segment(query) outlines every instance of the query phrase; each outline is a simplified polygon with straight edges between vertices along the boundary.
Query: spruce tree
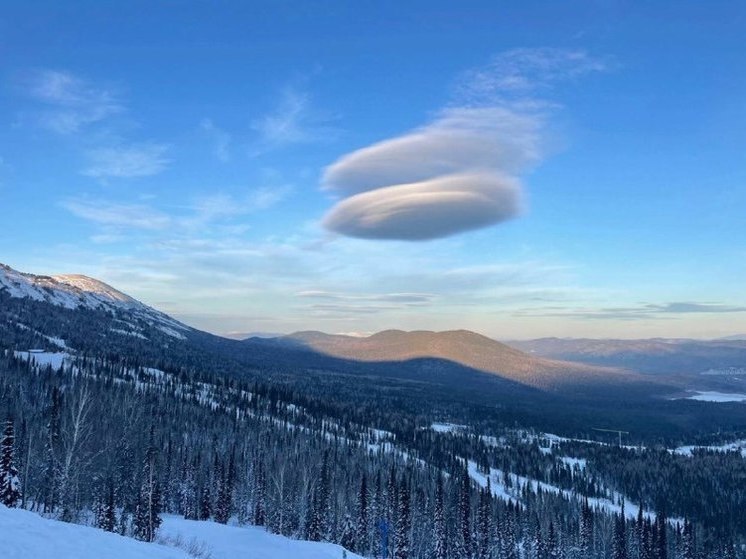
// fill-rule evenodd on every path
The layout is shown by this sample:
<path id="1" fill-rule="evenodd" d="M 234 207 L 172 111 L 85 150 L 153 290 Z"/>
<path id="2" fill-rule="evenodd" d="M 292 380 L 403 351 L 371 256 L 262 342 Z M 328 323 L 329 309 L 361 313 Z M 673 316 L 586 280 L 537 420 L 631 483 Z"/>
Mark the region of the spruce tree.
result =
<path id="1" fill-rule="evenodd" d="M 356 530 L 350 514 L 346 513 L 343 523 L 341 536 L 339 543 L 346 550 L 351 550 L 356 548 L 356 543 L 355 534 Z"/>
<path id="2" fill-rule="evenodd" d="M 58 458 L 61 425 L 60 420 L 60 397 L 59 390 L 54 386 L 48 413 L 48 420 L 45 431 L 44 468 L 44 512 L 48 513 L 53 511 L 57 505 L 57 501 L 59 477 L 59 456 Z"/>
<path id="3" fill-rule="evenodd" d="M 591 559 L 593 548 L 593 514 L 589 504 L 588 498 L 586 497 L 583 502 L 581 509 L 580 528 L 580 555 L 581 559 Z"/>
<path id="4" fill-rule="evenodd" d="M 613 559 L 627 559 L 628 557 L 627 551 L 626 530 L 626 519 L 624 515 L 624 508 L 622 505 L 622 511 L 615 519 L 613 541 Z"/>
<path id="5" fill-rule="evenodd" d="M 112 479 L 106 485 L 103 491 L 104 494 L 100 501 L 96 517 L 96 526 L 101 529 L 110 532 L 114 532 L 116 527 L 116 511 L 114 489 L 114 483 Z"/>
<path id="6" fill-rule="evenodd" d="M 461 473 L 461 486 L 459 496 L 459 535 L 458 546 L 455 557 L 458 559 L 470 559 L 472 555 L 471 511 L 471 484 L 468 470 L 465 466 Z"/>
<path id="7" fill-rule="evenodd" d="M 134 520 L 134 536 L 138 539 L 149 542 L 153 541 L 162 521 L 160 517 L 161 507 L 160 496 L 156 471 L 156 465 L 157 453 L 154 441 L 153 429 L 151 428 L 150 440 L 143 466 L 142 481 L 139 499 L 136 508 Z"/>
<path id="8" fill-rule="evenodd" d="M 367 477 L 365 473 L 363 473 L 358 494 L 357 507 L 357 513 L 358 511 L 355 539 L 355 550 L 362 554 L 367 554 L 369 546 L 369 521 L 368 500 Z"/>
<path id="9" fill-rule="evenodd" d="M 445 519 L 443 485 L 442 477 L 439 475 L 436 485 L 434 517 L 433 527 L 435 544 L 434 549 L 434 559 L 447 559 L 448 555 L 447 544 L 447 537 Z"/>
<path id="10" fill-rule="evenodd" d="M 394 548 L 394 559 L 409 559 L 410 555 L 411 518 L 409 489 L 406 482 L 402 482 L 399 486 L 398 505 L 398 512 L 396 522 L 396 526 Z"/>
<path id="11" fill-rule="evenodd" d="M 488 477 L 486 489 L 480 492 L 480 500 L 479 504 L 477 528 L 478 532 L 478 538 L 477 543 L 479 559 L 489 559 L 491 552 L 492 520 L 491 497 L 491 483 Z"/>
<path id="12" fill-rule="evenodd" d="M 14 444 L 15 440 L 14 429 L 14 423 L 12 418 L 8 418 L 6 424 L 0 449 L 0 503 L 8 507 L 16 507 L 21 498 L 21 485 L 14 459 Z"/>

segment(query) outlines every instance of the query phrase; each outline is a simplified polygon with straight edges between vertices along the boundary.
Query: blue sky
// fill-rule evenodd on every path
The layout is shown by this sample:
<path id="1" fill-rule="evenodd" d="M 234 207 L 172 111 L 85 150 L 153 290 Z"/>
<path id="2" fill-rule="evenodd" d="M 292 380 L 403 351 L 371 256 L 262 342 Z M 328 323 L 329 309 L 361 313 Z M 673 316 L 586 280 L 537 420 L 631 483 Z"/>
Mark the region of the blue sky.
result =
<path id="1" fill-rule="evenodd" d="M 710 337 L 746 332 L 746 57 L 746 8 L 737 2 L 379 2 L 127 2 L 34 2 L 7 2 L 0 16 L 0 195 L 3 216 L 0 261 L 33 273 L 84 273 L 103 280 L 195 326 L 215 332 L 287 332 L 304 329 L 363 333 L 387 328 L 472 329 L 503 339 L 547 336 Z"/>

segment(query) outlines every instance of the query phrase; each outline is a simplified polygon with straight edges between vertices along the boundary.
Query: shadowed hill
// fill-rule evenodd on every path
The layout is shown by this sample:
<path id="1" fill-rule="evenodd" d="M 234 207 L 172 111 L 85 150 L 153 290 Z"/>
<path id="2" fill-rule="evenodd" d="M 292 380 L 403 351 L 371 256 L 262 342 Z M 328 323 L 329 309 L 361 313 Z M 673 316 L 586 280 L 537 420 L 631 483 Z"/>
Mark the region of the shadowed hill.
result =
<path id="1" fill-rule="evenodd" d="M 532 356 L 482 335 L 466 330 L 457 330 L 444 332 L 387 330 L 367 337 L 358 337 L 325 334 L 320 332 L 300 332 L 277 339 L 288 345 L 301 346 L 313 351 L 337 358 L 367 362 L 399 362 L 420 359 L 441 359 L 520 383 L 540 388 L 559 388 L 566 385 L 613 383 L 620 383 L 640 379 L 637 375 L 623 370 L 550 360 Z"/>

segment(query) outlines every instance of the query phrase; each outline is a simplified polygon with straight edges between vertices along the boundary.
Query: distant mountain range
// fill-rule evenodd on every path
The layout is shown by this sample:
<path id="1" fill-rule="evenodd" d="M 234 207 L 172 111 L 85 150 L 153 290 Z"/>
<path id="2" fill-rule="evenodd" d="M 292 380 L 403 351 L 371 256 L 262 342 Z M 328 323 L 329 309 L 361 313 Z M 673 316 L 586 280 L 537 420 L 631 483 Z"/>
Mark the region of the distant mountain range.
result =
<path id="1" fill-rule="evenodd" d="M 739 336 L 715 340 L 669 339 L 647 339 L 633 340 L 546 338 L 534 340 L 508 342 L 512 347 L 538 357 L 567 360 L 595 365 L 626 368 L 649 374 L 695 374 L 711 369 L 746 366 L 746 340 L 741 340 Z"/>
<path id="2" fill-rule="evenodd" d="M 212 378 L 253 380 L 309 397 L 354 407 L 386 405 L 406 408 L 415 413 L 451 410 L 478 415 L 500 410 L 503 420 L 550 425 L 559 421 L 577 426 L 602 417 L 605 424 L 635 421 L 639 425 L 652 425 L 650 421 L 662 421 L 663 429 L 714 424 L 723 419 L 708 408 L 693 412 L 690 404 L 666 399 L 687 389 L 718 389 L 741 380 L 732 376 L 694 375 L 684 378 L 678 373 L 746 365 L 746 341 L 695 342 L 688 340 L 582 340 L 548 339 L 506 344 L 466 330 L 440 332 L 388 330 L 365 337 L 308 332 L 273 337 L 255 336 L 239 341 L 194 329 L 98 280 L 78 275 L 42 276 L 22 273 L 0 264 L 0 351 L 39 349 L 77 355 L 100 356 L 187 375 L 208 375 Z M 727 421 L 741 410 L 718 404 Z M 654 378 L 638 372 L 657 373 Z"/>

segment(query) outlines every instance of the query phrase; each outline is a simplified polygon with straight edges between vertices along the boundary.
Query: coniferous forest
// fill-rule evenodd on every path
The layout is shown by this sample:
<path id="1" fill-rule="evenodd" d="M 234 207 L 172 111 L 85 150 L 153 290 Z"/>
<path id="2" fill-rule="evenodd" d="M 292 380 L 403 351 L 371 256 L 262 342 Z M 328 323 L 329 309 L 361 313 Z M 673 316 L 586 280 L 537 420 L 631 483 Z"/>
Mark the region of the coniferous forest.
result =
<path id="1" fill-rule="evenodd" d="M 740 557 L 746 526 L 746 461 L 739 453 L 696 450 L 684 455 L 656 444 L 634 447 L 559 437 L 513 425 L 481 433 L 478 426 L 433 423 L 438 414 L 411 414 L 393 407 L 370 414 L 323 401 L 323 393 L 310 397 L 278 385 L 205 373 L 186 366 L 158 368 L 132 357 L 117 359 L 87 352 L 58 365 L 36 363 L 34 354 L 5 349 L 0 360 L 0 398 L 5 424 L 0 463 L 0 494 L 6 506 L 27 508 L 68 522 L 84 523 L 146 541 L 156 540 L 161 514 L 177 514 L 189 519 L 257 525 L 292 538 L 335 542 L 366 557 L 459 559 L 581 557 L 645 558 Z"/>

